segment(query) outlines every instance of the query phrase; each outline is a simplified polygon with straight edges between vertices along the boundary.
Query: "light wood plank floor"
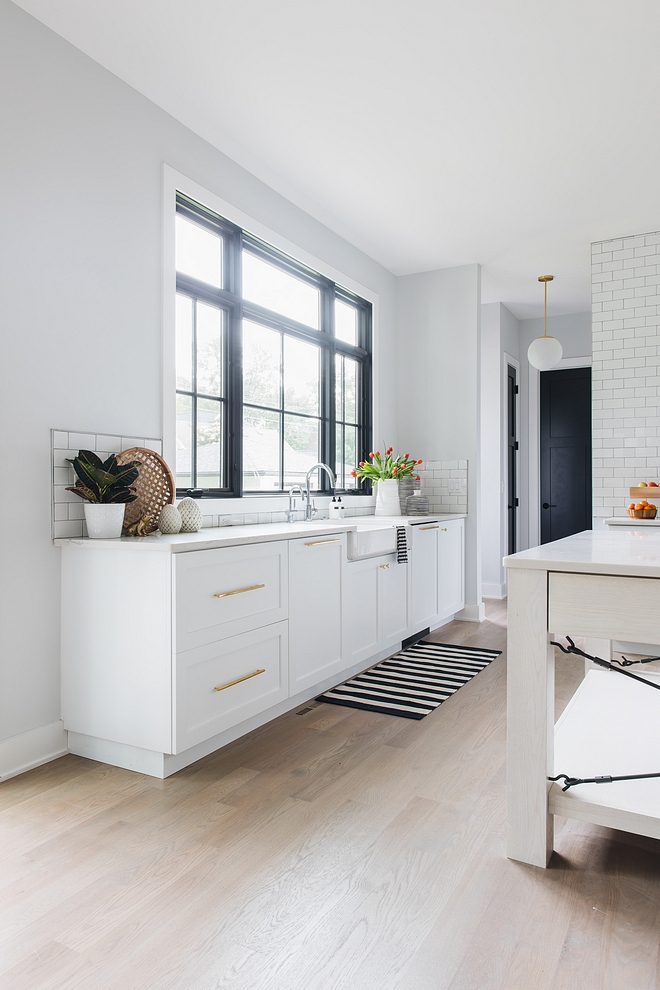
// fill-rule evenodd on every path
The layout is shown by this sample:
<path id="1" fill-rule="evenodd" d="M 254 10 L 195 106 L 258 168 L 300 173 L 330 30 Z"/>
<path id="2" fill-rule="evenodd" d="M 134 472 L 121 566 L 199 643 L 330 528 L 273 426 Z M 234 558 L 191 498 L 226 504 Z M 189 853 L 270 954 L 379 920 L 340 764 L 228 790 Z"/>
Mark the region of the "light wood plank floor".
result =
<path id="1" fill-rule="evenodd" d="M 505 859 L 505 659 L 504 655 L 421 723 L 320 704 L 305 714 L 289 714 L 163 782 L 70 756 L 0 785 L 0 987 L 5 990 L 517 990 L 659 990 L 658 931 L 660 900 L 660 843 L 573 822 L 558 822 L 557 851 L 547 872 Z M 482 625 L 455 622 L 436 633 L 436 640 L 505 649 L 505 605 L 492 602 Z M 558 709 L 563 706 L 582 676 L 581 662 L 558 659 Z"/>

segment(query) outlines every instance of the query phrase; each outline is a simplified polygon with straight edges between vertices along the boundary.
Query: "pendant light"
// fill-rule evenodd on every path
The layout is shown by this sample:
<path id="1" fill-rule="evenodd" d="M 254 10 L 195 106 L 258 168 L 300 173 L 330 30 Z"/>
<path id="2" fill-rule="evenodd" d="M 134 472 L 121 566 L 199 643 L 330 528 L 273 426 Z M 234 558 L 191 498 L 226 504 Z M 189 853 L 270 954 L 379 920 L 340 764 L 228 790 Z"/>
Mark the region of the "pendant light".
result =
<path id="1" fill-rule="evenodd" d="M 543 336 L 538 337 L 530 344 L 527 355 L 529 363 L 540 371 L 547 371 L 553 368 L 560 362 L 563 352 L 561 343 L 556 338 L 547 335 L 546 329 L 547 323 L 547 283 L 553 280 L 554 276 L 550 275 L 539 276 L 538 281 L 544 283 L 544 313 Z"/>

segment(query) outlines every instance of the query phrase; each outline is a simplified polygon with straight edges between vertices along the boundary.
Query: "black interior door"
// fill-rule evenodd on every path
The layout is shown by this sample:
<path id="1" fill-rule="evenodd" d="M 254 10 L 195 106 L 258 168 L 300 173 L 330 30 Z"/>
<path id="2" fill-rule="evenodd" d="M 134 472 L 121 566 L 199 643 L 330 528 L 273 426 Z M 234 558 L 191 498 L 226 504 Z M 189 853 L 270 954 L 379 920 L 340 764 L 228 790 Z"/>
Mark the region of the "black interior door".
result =
<path id="1" fill-rule="evenodd" d="M 516 400 L 518 389 L 516 378 L 516 369 L 508 364 L 507 387 L 508 453 L 507 458 L 507 513 L 508 525 L 507 529 L 508 541 L 508 554 L 514 554 L 517 549 L 517 508 L 519 501 L 516 496 L 517 490 L 516 454 L 518 448 L 517 433 Z"/>
<path id="2" fill-rule="evenodd" d="M 540 397 L 541 517 L 541 543 L 547 543 L 592 528 L 591 435 L 591 368 L 579 368 L 541 372 Z"/>

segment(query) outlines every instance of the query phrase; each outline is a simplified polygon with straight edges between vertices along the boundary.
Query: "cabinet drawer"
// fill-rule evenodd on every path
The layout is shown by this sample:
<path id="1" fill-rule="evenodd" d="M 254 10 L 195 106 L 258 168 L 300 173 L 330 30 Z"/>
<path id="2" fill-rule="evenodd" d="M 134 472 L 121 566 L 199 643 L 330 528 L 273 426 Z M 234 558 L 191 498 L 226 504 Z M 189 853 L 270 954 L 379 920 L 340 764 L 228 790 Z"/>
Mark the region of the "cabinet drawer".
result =
<path id="1" fill-rule="evenodd" d="M 180 652 L 213 642 L 223 637 L 275 622 L 287 617 L 287 591 L 286 582 L 287 542 L 282 541 L 249 546 L 196 551 L 175 555 L 176 577 L 176 651 Z"/>
<path id="2" fill-rule="evenodd" d="M 288 653 L 288 623 L 284 621 L 178 654 L 175 658 L 174 752 L 179 753 L 265 710 L 288 697 L 287 657 Z"/>
<path id="3" fill-rule="evenodd" d="M 660 579 L 609 575 L 551 572 L 548 576 L 548 629 L 557 635 L 579 635 L 603 639 L 614 639 L 644 643 L 660 643 Z"/>

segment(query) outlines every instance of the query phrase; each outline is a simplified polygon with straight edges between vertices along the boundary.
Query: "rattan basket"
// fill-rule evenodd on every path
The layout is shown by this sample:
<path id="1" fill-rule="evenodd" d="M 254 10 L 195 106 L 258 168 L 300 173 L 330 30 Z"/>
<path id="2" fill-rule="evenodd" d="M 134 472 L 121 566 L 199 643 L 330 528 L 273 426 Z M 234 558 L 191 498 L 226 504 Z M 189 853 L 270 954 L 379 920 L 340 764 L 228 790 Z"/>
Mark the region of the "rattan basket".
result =
<path id="1" fill-rule="evenodd" d="M 120 465 L 133 460 L 141 461 L 138 477 L 134 485 L 138 498 L 133 502 L 127 504 L 124 521 L 124 533 L 132 525 L 146 518 L 143 529 L 145 535 L 158 529 L 158 522 L 161 510 L 166 505 L 174 502 L 176 489 L 172 473 L 164 459 L 157 453 L 146 448 L 135 447 L 126 450 L 117 455 L 117 460 Z"/>
<path id="2" fill-rule="evenodd" d="M 631 518 L 648 519 L 655 519 L 657 512 L 657 507 L 650 507 L 652 508 L 642 510 L 630 509 L 627 510 L 628 514 Z"/>

